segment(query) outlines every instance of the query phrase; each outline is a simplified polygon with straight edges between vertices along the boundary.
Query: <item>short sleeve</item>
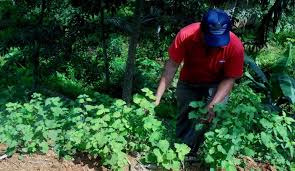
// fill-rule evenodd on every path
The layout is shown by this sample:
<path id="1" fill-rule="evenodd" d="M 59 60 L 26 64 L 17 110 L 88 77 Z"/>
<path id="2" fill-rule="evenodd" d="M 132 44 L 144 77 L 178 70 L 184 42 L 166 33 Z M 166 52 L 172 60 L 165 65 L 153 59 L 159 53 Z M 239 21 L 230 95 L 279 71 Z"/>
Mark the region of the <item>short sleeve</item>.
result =
<path id="1" fill-rule="evenodd" d="M 179 64 L 181 63 L 183 59 L 185 54 L 185 50 L 183 44 L 184 37 L 183 36 L 181 31 L 180 31 L 175 38 L 171 44 L 168 50 L 168 52 L 170 59 L 171 59 L 175 62 Z"/>
<path id="2" fill-rule="evenodd" d="M 229 57 L 225 64 L 224 71 L 225 77 L 232 78 L 238 78 L 242 77 L 243 73 L 244 59 L 244 48 L 241 42 L 240 42 L 236 44 L 235 45 L 232 49 L 229 54 Z"/>

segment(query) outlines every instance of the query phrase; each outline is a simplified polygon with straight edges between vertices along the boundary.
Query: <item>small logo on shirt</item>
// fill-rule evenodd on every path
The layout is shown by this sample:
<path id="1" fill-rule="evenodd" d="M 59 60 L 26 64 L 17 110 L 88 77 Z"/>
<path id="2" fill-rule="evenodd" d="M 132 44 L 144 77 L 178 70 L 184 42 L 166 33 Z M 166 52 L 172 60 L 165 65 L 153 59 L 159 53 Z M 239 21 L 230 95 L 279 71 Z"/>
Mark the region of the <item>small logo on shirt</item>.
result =
<path id="1" fill-rule="evenodd" d="M 219 60 L 219 63 L 225 63 L 227 61 L 223 60 Z"/>

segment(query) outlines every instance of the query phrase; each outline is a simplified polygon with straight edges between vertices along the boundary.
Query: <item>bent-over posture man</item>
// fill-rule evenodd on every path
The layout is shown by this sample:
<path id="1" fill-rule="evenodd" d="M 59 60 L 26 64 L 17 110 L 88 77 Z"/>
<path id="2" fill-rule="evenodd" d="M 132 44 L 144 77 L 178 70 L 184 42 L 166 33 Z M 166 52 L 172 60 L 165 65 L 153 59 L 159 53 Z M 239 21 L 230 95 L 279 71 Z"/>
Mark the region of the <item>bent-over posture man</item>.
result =
<path id="1" fill-rule="evenodd" d="M 194 128 L 196 120 L 188 120 L 188 114 L 190 111 L 189 102 L 207 99 L 208 118 L 207 122 L 210 123 L 214 116 L 213 107 L 216 103 L 221 103 L 229 94 L 234 84 L 235 80 L 241 77 L 243 72 L 244 54 L 244 49 L 241 41 L 234 33 L 230 32 L 231 26 L 230 17 L 224 11 L 217 9 L 210 9 L 203 17 L 201 22 L 194 23 L 181 29 L 170 46 L 168 52 L 170 57 L 165 66 L 156 94 L 156 105 L 158 105 L 164 92 L 169 85 L 181 63 L 183 63 L 181 70 L 176 92 L 178 112 L 176 131 L 177 136 L 190 146 L 195 152 L 199 147 L 203 140 L 204 132 L 197 133 Z"/>

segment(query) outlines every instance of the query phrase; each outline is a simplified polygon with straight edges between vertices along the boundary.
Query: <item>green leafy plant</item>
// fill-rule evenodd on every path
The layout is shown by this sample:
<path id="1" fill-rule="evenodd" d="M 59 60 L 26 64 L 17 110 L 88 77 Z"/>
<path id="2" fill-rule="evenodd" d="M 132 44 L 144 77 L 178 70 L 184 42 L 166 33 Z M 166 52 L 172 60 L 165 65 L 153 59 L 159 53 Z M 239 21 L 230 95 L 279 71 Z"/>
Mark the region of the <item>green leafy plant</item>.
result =
<path id="1" fill-rule="evenodd" d="M 243 156 L 248 156 L 260 162 L 267 161 L 276 166 L 280 170 L 285 170 L 286 168 L 290 168 L 292 159 L 294 161 L 294 131 L 292 128 L 294 124 L 295 120 L 286 116 L 285 112 L 279 113 L 271 112 L 265 109 L 261 103 L 262 101 L 263 95 L 257 94 L 245 84 L 241 84 L 233 92 L 227 105 L 217 105 L 214 109 L 216 116 L 209 130 L 205 135 L 205 141 L 202 152 L 205 162 L 209 164 L 212 168 L 219 167 L 228 170 L 236 170 L 236 166 L 243 166 Z M 193 118 L 203 115 L 202 108 L 190 115 Z M 193 103 L 192 106 L 199 107 L 203 105 L 201 101 L 197 103 Z"/>
<path id="2" fill-rule="evenodd" d="M 28 103 L 7 103 L 5 110 L 0 113 L 0 142 L 8 145 L 7 155 L 11 155 L 15 152 L 28 153 L 40 152 L 45 153 L 52 148 L 60 157 L 71 158 L 75 154 L 79 152 L 87 153 L 101 158 L 102 164 L 114 170 L 120 170 L 128 164 L 127 154 L 133 152 L 142 153 L 146 162 L 156 163 L 161 167 L 168 169 L 178 170 L 183 162 L 185 156 L 190 150 L 185 144 L 178 144 L 170 145 L 174 142 L 168 142 L 165 128 L 162 123 L 155 117 L 154 106 L 153 102 L 155 98 L 152 91 L 146 88 L 141 90 L 145 95 L 136 94 L 133 99 L 134 103 L 129 106 L 122 100 L 115 100 L 108 106 L 95 103 L 104 100 L 91 98 L 87 95 L 79 95 L 75 101 L 67 102 L 58 97 L 46 98 L 46 99 L 36 92 Z M 97 98 L 105 98 L 106 96 L 96 95 Z"/>

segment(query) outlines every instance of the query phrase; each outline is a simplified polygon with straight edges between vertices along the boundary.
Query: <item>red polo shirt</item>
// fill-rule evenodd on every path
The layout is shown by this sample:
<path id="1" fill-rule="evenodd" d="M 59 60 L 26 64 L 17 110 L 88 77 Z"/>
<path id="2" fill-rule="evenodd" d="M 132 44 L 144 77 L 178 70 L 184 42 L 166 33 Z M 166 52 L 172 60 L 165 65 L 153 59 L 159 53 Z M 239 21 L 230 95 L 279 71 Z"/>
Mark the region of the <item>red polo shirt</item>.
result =
<path id="1" fill-rule="evenodd" d="M 205 45 L 201 39 L 200 33 L 201 33 L 200 23 L 196 23 L 189 25 L 180 30 L 176 37 L 170 46 L 168 51 L 170 57 L 174 62 L 179 63 L 183 62 L 183 66 L 181 70 L 180 76 L 180 80 L 185 81 L 191 83 L 214 83 L 219 82 L 225 78 L 237 78 L 241 77 L 243 73 L 244 53 L 244 49 L 242 43 L 238 37 L 234 33 L 230 32 L 230 41 L 228 45 L 224 47 L 218 48 L 209 48 Z"/>

